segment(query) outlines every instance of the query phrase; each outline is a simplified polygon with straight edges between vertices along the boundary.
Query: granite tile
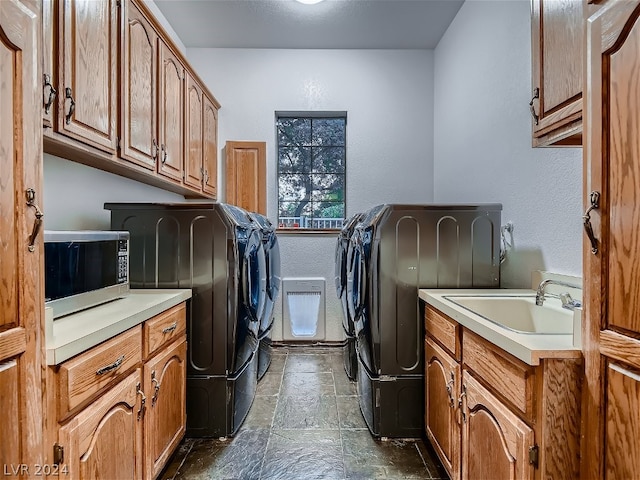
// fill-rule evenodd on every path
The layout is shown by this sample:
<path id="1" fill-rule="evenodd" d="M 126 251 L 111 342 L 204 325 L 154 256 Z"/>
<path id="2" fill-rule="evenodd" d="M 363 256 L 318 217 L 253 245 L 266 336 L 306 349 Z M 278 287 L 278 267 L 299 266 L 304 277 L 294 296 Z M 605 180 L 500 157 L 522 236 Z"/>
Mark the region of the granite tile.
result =
<path id="1" fill-rule="evenodd" d="M 357 386 L 356 382 L 350 380 L 343 369 L 342 371 L 334 371 L 334 382 L 335 386 L 336 394 L 340 396 L 344 395 L 347 396 L 353 396 L 357 395 Z"/>
<path id="2" fill-rule="evenodd" d="M 261 479 L 280 479 L 284 480 L 301 479 L 325 479 L 338 480 L 344 478 L 344 470 L 340 437 L 339 431 L 333 430 L 312 431 L 308 430 L 287 430 L 277 431 L 273 430 L 261 472 Z"/>
<path id="3" fill-rule="evenodd" d="M 177 479 L 201 479 L 248 480 L 259 479 L 260 471 L 266 450 L 269 434 L 269 429 L 241 429 L 236 436 L 225 441 L 214 439 L 202 439 L 195 443 L 190 453 L 175 477 Z"/>
<path id="4" fill-rule="evenodd" d="M 329 395 L 335 395 L 334 378 L 331 372 L 322 373 L 316 372 L 285 372 L 280 393 L 280 395 L 289 396 Z"/>
<path id="5" fill-rule="evenodd" d="M 270 429 L 272 425 L 278 398 L 275 396 L 256 396 L 245 420 L 240 430 L 247 429 Z"/>
<path id="6" fill-rule="evenodd" d="M 289 354 L 285 367 L 285 373 L 296 372 L 332 372 L 332 369 L 329 355 L 317 354 Z"/>
<path id="7" fill-rule="evenodd" d="M 273 372 L 267 372 L 263 377 L 258 383 L 257 387 L 256 396 L 277 396 L 280 390 L 283 374 L 282 376 L 282 372 L 278 373 Z"/>
<path id="8" fill-rule="evenodd" d="M 271 362 L 267 371 L 267 373 L 281 374 L 284 370 L 285 365 L 287 357 L 287 353 L 272 351 Z"/>
<path id="9" fill-rule="evenodd" d="M 361 413 L 357 396 L 350 397 L 348 396 L 339 396 L 336 398 L 337 404 L 340 428 L 343 429 L 367 429 L 367 426 Z"/>
<path id="10" fill-rule="evenodd" d="M 336 400 L 336 396 L 326 395 L 312 395 L 310 396 L 280 396 L 273 424 L 273 429 L 338 429 L 339 427 Z"/>
<path id="11" fill-rule="evenodd" d="M 382 441 L 371 436 L 367 430 L 341 430 L 343 442 L 343 450 L 346 479 L 421 479 L 430 478 L 430 474 L 423 461 L 415 441 L 408 441 L 394 440 Z"/>
<path id="12" fill-rule="evenodd" d="M 158 478 L 160 480 L 173 480 L 182 465 L 191 451 L 196 440 L 191 438 L 184 438 L 170 459 L 167 465 Z"/>

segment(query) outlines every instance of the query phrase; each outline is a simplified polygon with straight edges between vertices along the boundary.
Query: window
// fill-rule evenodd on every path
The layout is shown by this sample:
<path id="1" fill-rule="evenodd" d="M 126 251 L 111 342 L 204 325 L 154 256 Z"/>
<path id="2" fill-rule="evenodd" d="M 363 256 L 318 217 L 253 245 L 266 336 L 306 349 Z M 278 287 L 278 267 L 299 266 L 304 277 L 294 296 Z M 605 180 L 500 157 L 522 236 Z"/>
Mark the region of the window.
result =
<path id="1" fill-rule="evenodd" d="M 280 228 L 323 229 L 341 229 L 345 214 L 346 131 L 346 112 L 320 112 L 316 113 L 276 113 L 278 156 L 278 223 Z"/>

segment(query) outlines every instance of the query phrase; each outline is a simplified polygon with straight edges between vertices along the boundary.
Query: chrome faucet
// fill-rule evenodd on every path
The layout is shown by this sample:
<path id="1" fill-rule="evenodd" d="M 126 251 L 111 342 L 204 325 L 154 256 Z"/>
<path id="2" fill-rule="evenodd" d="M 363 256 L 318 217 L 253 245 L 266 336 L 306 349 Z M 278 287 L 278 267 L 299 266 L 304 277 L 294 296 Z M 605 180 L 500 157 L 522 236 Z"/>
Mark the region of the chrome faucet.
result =
<path id="1" fill-rule="evenodd" d="M 536 305 L 541 306 L 543 305 L 545 299 L 545 287 L 550 284 L 571 288 L 580 289 L 582 288 L 578 285 L 551 279 L 546 279 L 541 282 L 538 287 L 536 293 Z M 581 307 L 582 305 L 580 301 L 572 299 L 571 295 L 567 292 L 558 295 L 546 294 L 547 295 L 556 297 L 560 299 L 562 303 L 562 307 L 573 311 L 576 307 Z"/>

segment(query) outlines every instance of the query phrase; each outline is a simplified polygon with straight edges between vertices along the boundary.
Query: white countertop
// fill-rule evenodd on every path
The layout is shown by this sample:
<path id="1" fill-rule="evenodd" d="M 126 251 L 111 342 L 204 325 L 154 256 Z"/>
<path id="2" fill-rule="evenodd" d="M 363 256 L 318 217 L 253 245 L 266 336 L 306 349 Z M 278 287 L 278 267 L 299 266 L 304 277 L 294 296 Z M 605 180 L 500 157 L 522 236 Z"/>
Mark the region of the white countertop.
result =
<path id="1" fill-rule="evenodd" d="M 419 298 L 436 308 L 456 321 L 461 325 L 477 334 L 511 354 L 530 365 L 539 365 L 541 359 L 548 358 L 578 358 L 582 356 L 581 348 L 574 345 L 573 335 L 547 334 L 529 334 L 519 333 L 499 326 L 481 316 L 474 313 L 444 298 L 449 295 L 474 295 L 492 293 L 503 295 L 535 295 L 535 291 L 526 289 L 419 289 Z"/>
<path id="2" fill-rule="evenodd" d="M 190 289 L 132 289 L 126 297 L 53 320 L 47 314 L 46 337 L 47 359 L 47 365 L 56 365 L 104 341 L 117 335 L 190 298 L 192 294 Z"/>

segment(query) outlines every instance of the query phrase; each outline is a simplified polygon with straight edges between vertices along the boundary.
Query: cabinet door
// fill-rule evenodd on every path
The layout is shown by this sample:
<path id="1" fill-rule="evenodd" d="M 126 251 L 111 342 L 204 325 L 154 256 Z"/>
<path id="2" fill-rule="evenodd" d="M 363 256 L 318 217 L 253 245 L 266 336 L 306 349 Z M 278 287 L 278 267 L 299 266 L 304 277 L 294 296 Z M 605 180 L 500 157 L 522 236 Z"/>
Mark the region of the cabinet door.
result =
<path id="1" fill-rule="evenodd" d="M 583 2 L 579 0 L 532 0 L 532 85 L 533 89 L 532 112 L 534 116 L 533 127 L 533 146 L 558 145 L 581 145 L 583 38 L 584 19 L 583 14 Z"/>
<path id="2" fill-rule="evenodd" d="M 590 237 L 584 237 L 585 302 L 583 344 L 585 363 L 585 406 L 583 413 L 583 443 L 581 476 L 585 478 L 620 478 L 636 476 L 639 465 L 637 451 L 639 434 L 637 374 L 640 370 L 640 284 L 637 277 L 640 264 L 640 131 L 640 1 L 604 2 L 596 15 L 587 22 L 587 77 L 590 81 L 585 104 L 591 120 L 585 128 L 586 207 L 591 204 L 592 192 L 600 194 L 598 208 L 590 212 L 595 254 Z"/>
<path id="3" fill-rule="evenodd" d="M 248 210 L 266 215 L 266 142 L 255 142 L 227 141 L 226 146 L 226 202 Z"/>
<path id="4" fill-rule="evenodd" d="M 148 402 L 148 408 L 145 423 L 145 478 L 152 479 L 160 472 L 184 435 L 186 423 L 186 340 L 173 344 L 146 363 L 144 367 L 144 379 L 145 391 Z"/>
<path id="5" fill-rule="evenodd" d="M 64 459 L 68 473 L 68 477 L 79 480 L 100 478 L 107 479 L 142 479 L 142 429 L 145 407 L 141 400 L 142 396 L 140 370 L 138 369 L 73 418 L 59 430 L 59 443 L 64 449 Z"/>
<path id="6" fill-rule="evenodd" d="M 508 480 L 515 479 L 533 479 L 534 467 L 529 462 L 529 449 L 534 446 L 534 432 L 528 426 L 473 378 L 468 372 L 464 370 L 462 389 L 463 403 L 462 412 L 463 427 L 462 446 L 462 478 L 471 480 L 478 479 Z"/>
<path id="7" fill-rule="evenodd" d="M 124 46 L 122 52 L 122 109 L 121 134 L 122 138 L 120 156 L 147 169 L 155 171 L 158 150 L 157 127 L 157 53 L 158 37 L 154 29 L 132 0 L 126 2 L 126 17 L 124 23 Z"/>
<path id="8" fill-rule="evenodd" d="M 186 113 L 186 150 L 184 182 L 187 185 L 197 190 L 202 190 L 203 186 L 202 182 L 204 174 L 203 163 L 203 93 L 201 88 L 191 75 L 187 74 Z"/>
<path id="9" fill-rule="evenodd" d="M 115 151 L 116 144 L 117 88 L 118 0 L 85 1 L 77 0 L 64 0 L 59 54 L 60 75 L 57 123 L 59 132 L 108 152 Z"/>
<path id="10" fill-rule="evenodd" d="M 426 401 L 425 410 L 425 417 L 426 433 L 452 480 L 458 480 L 460 476 L 460 444 L 461 430 L 457 420 L 460 385 L 460 365 L 430 338 L 427 338 L 425 350 L 426 354 L 425 397 Z"/>
<path id="11" fill-rule="evenodd" d="M 160 86 L 159 109 L 160 147 L 158 173 L 181 184 L 182 182 L 184 150 L 184 67 L 164 42 L 160 41 Z"/>
<path id="12" fill-rule="evenodd" d="M 635 478 L 640 470 L 640 408 L 640 371 L 632 371 L 620 364 L 610 363 L 607 369 L 606 412 L 605 443 L 606 447 L 605 462 L 605 478 Z"/>
<path id="13" fill-rule="evenodd" d="M 43 297 L 42 257 L 43 245 L 40 236 L 36 236 L 32 249 L 28 247 L 39 209 L 34 206 L 42 199 L 42 94 L 41 59 L 39 55 L 40 2 L 26 1 L 0 1 L 0 251 L 0 410 L 2 414 L 0 440 L 0 465 L 9 468 L 43 462 L 41 371 L 41 352 L 44 332 L 43 325 Z M 27 206 L 26 189 L 32 189 L 35 196 L 33 206 Z"/>
<path id="14" fill-rule="evenodd" d="M 203 115 L 203 167 L 204 171 L 203 192 L 217 199 L 217 155 L 218 141 L 217 132 L 218 108 L 214 102 L 206 95 L 204 95 L 203 108 L 204 108 Z"/>
<path id="15" fill-rule="evenodd" d="M 42 56 L 43 98 L 42 102 L 43 114 L 43 127 L 50 130 L 53 126 L 53 113 L 55 109 L 55 100 L 57 95 L 57 91 L 55 87 L 56 81 L 54 74 L 54 41 L 55 29 L 54 0 L 42 0 Z"/>

